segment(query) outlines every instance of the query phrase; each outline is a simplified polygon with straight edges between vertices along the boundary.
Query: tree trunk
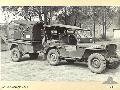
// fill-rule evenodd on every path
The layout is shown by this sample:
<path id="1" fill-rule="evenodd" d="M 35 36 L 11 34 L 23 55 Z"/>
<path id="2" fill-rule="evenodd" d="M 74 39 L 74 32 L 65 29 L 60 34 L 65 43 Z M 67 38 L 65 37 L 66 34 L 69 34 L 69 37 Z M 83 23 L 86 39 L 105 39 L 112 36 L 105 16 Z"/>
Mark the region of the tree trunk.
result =
<path id="1" fill-rule="evenodd" d="M 47 26 L 48 23 L 47 22 L 47 13 L 44 13 L 44 22 Z"/>
<path id="2" fill-rule="evenodd" d="M 41 22 L 42 18 L 41 13 L 39 13 L 39 19 Z"/>
<path id="3" fill-rule="evenodd" d="M 95 42 L 95 30 L 96 32 L 95 27 L 95 17 L 94 20 L 94 44 Z"/>
<path id="4" fill-rule="evenodd" d="M 77 22 L 77 15 L 75 15 L 75 21 L 74 26 L 76 26 Z"/>
<path id="5" fill-rule="evenodd" d="M 103 39 L 106 39 L 106 8 L 104 6 L 103 13 Z"/>
<path id="6" fill-rule="evenodd" d="M 47 7 L 45 5 L 43 8 L 44 19 L 44 23 L 47 24 L 48 24 L 47 19 L 48 18 L 47 15 L 48 14 Z"/>
<path id="7" fill-rule="evenodd" d="M 65 26 L 67 23 L 67 11 L 65 6 Z"/>
<path id="8" fill-rule="evenodd" d="M 106 8 L 105 10 L 105 37 L 104 37 L 106 40 L 106 29 L 107 31 L 106 24 Z"/>
<path id="9" fill-rule="evenodd" d="M 53 23 L 52 22 L 52 10 L 50 10 L 50 13 L 49 24 Z"/>

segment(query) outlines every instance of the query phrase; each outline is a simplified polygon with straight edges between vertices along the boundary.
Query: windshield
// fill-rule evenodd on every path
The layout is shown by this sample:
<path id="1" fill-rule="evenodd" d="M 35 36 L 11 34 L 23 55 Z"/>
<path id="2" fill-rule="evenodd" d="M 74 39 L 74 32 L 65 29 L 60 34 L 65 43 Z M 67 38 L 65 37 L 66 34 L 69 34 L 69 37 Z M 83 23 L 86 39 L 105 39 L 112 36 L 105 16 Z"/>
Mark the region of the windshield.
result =
<path id="1" fill-rule="evenodd" d="M 78 35 L 80 36 L 78 37 L 85 38 L 91 38 L 92 37 L 91 32 L 90 30 L 76 30 L 75 34 L 76 33 Z"/>

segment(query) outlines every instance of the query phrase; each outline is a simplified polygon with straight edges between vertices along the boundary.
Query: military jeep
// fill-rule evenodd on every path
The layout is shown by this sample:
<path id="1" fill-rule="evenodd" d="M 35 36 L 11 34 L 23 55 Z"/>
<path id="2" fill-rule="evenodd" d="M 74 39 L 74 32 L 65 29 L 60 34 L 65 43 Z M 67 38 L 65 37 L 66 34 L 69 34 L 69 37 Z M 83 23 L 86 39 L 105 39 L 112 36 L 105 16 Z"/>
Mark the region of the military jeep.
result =
<path id="1" fill-rule="evenodd" d="M 61 60 L 65 60 L 69 63 L 73 63 L 77 61 L 79 62 L 83 62 L 87 63 L 88 67 L 92 72 L 97 73 L 102 73 L 107 68 L 115 68 L 119 65 L 118 61 L 119 62 L 118 56 L 116 52 L 117 48 L 117 45 L 115 44 L 98 44 L 94 43 L 94 41 L 91 35 L 91 31 L 89 30 L 84 30 L 81 28 L 74 26 L 58 24 L 54 24 L 56 25 L 47 25 L 45 26 L 46 38 L 46 42 L 44 45 L 44 53 L 47 59 L 51 66 L 52 65 L 59 65 Z"/>
<path id="2" fill-rule="evenodd" d="M 61 60 L 65 60 L 69 63 L 80 62 L 84 62 L 88 64 L 88 67 L 92 72 L 97 73 L 102 73 L 107 67 L 110 68 L 115 68 L 119 65 L 118 61 L 119 62 L 118 56 L 116 52 L 117 48 L 117 45 L 115 44 L 102 44 L 92 43 L 94 42 L 94 38 L 92 38 L 90 30 L 84 30 L 81 28 L 74 26 L 58 24 L 50 25 L 42 25 L 41 22 L 30 21 L 16 20 L 18 21 L 14 21 L 17 25 L 18 23 L 18 27 L 14 28 L 14 39 L 9 41 L 11 45 L 10 44 L 11 56 L 11 60 L 15 62 L 17 62 L 21 60 L 23 55 L 28 54 L 29 54 L 30 58 L 33 59 L 37 59 L 39 54 L 39 53 L 43 52 L 45 60 L 46 58 L 50 64 L 51 65 L 59 65 Z"/>

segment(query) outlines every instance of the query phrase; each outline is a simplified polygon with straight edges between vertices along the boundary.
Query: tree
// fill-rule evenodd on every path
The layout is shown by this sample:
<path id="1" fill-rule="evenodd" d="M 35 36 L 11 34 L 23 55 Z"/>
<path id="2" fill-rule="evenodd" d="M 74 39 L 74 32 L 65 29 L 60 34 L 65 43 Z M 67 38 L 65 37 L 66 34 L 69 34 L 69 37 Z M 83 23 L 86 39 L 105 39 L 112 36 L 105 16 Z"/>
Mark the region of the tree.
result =
<path id="1" fill-rule="evenodd" d="M 27 20 L 31 21 L 31 17 L 35 16 L 34 15 L 32 11 L 32 6 L 2 6 L 3 12 L 6 12 L 6 17 L 7 15 L 9 16 L 5 18 L 8 19 L 9 17 L 10 12 L 12 14 L 14 15 L 12 16 L 18 16 L 16 15 L 24 17 L 25 20 Z"/>
<path id="2" fill-rule="evenodd" d="M 62 6 L 42 6 L 42 12 L 44 15 L 44 23 L 46 24 L 50 24 L 51 20 L 52 20 L 52 16 L 57 12 L 59 12 L 59 10 L 60 10 L 64 7 Z"/>

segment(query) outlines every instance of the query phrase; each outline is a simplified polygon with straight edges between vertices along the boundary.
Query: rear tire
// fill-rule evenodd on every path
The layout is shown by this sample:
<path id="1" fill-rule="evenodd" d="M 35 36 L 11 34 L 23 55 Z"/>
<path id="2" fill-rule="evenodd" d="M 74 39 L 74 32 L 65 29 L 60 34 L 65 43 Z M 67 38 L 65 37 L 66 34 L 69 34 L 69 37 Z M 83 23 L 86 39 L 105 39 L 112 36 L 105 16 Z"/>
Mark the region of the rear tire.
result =
<path id="1" fill-rule="evenodd" d="M 48 52 L 47 57 L 47 59 L 49 64 L 54 66 L 58 65 L 60 61 L 59 56 L 59 54 L 57 50 L 56 49 L 52 49 Z"/>
<path id="2" fill-rule="evenodd" d="M 21 60 L 22 56 L 22 54 L 19 50 L 18 47 L 14 47 L 11 51 L 11 59 L 13 62 L 17 62 Z"/>
<path id="3" fill-rule="evenodd" d="M 106 68 L 106 61 L 103 55 L 98 53 L 95 53 L 91 54 L 88 58 L 88 67 L 92 72 L 97 73 L 102 73 Z"/>
<path id="4" fill-rule="evenodd" d="M 30 58 L 31 59 L 37 59 L 39 54 L 37 53 L 31 53 L 29 54 Z"/>

